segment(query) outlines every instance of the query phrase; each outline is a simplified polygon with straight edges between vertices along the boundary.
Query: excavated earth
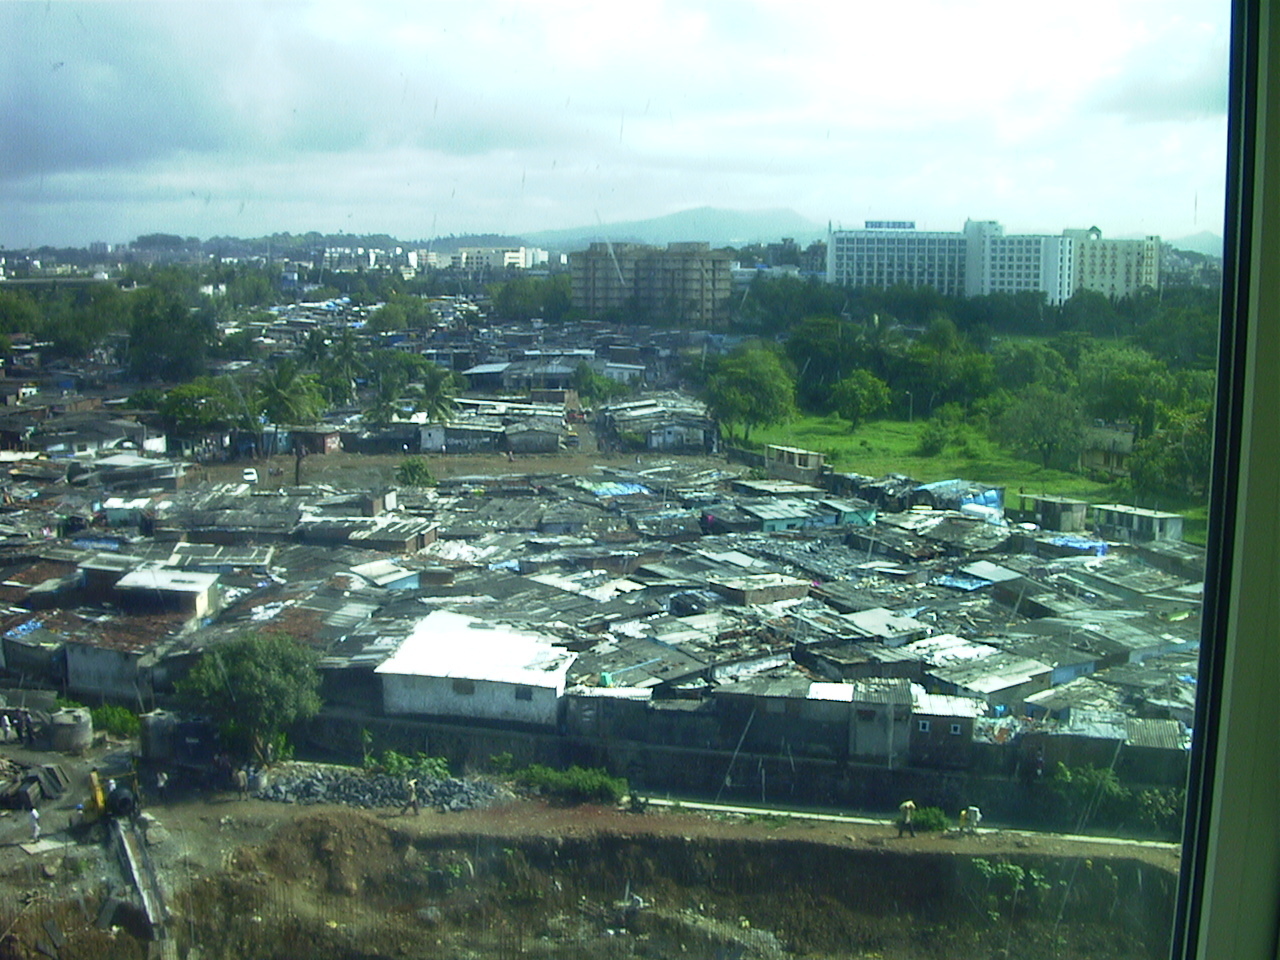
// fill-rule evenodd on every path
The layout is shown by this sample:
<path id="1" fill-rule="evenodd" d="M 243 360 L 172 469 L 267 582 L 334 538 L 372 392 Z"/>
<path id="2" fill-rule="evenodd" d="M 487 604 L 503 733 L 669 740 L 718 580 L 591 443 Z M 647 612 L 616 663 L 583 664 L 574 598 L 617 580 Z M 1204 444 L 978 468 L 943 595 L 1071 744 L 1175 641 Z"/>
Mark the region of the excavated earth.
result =
<path id="1" fill-rule="evenodd" d="M 1032 956 L 1059 958 L 1153 958 L 1165 954 L 1177 874 L 1177 853 L 1167 845 L 1113 844 L 999 831 L 972 836 L 926 834 L 899 840 L 892 826 L 649 810 L 639 813 L 604 807 L 559 807 L 534 799 L 511 799 L 487 808 L 446 813 L 424 809 L 420 816 L 342 806 L 300 806 L 205 793 L 149 808 L 161 827 L 151 850 L 173 913 L 164 945 L 137 940 L 126 911 L 118 911 L 114 925 L 99 926 L 102 907 L 114 885 L 106 856 L 90 837 L 41 857 L 18 855 L 8 846 L 0 857 L 0 959 L 46 957 L 325 960 L 344 958 L 712 958 L 720 960 L 803 958 L 966 958 Z"/>

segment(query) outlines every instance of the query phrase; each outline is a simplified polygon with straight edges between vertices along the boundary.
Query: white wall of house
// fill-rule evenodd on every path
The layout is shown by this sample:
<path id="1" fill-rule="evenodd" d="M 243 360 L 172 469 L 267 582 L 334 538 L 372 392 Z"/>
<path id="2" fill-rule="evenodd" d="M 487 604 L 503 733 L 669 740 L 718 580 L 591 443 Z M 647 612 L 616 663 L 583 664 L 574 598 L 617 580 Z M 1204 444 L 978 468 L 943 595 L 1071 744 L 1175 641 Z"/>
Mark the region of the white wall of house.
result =
<path id="1" fill-rule="evenodd" d="M 567 673 L 577 655 L 552 642 L 550 637 L 447 611 L 435 611 L 423 618 L 390 658 L 376 669 L 382 683 L 384 711 L 389 715 L 416 714 L 514 722 L 554 727 L 558 719 L 558 707 L 565 690 Z"/>
<path id="2" fill-rule="evenodd" d="M 387 674 L 382 677 L 384 710 L 388 715 L 415 714 L 508 721 L 553 727 L 557 723 L 559 702 L 563 692 L 563 687 L 538 687 L 507 682 L 444 677 Z"/>

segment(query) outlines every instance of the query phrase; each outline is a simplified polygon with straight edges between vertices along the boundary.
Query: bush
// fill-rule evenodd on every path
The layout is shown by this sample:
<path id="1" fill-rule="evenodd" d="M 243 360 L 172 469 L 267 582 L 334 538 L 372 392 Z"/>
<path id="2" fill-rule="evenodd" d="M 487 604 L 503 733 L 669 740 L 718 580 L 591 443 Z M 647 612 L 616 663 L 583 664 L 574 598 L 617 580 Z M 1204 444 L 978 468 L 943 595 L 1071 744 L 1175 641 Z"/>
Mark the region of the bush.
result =
<path id="1" fill-rule="evenodd" d="M 568 803 L 617 803 L 629 792 L 626 779 L 612 777 L 603 769 L 572 766 L 567 770 L 561 771 L 535 764 L 521 771 L 516 778 L 518 784 Z"/>
<path id="2" fill-rule="evenodd" d="M 403 486 L 416 487 L 426 487 L 435 485 L 436 481 L 431 472 L 427 461 L 420 457 L 411 457 L 403 460 L 396 469 L 395 474 L 396 482 Z"/>
<path id="3" fill-rule="evenodd" d="M 140 719 L 131 709 L 115 705 L 105 704 L 98 707 L 89 708 L 94 730 L 105 732 L 115 737 L 130 738 L 138 736 L 140 732 Z M 86 706 L 76 701 L 59 697 L 56 702 L 61 709 L 84 709 Z"/>
<path id="4" fill-rule="evenodd" d="M 1131 798 L 1131 792 L 1121 784 L 1112 768 L 1084 765 L 1071 767 L 1059 762 L 1049 785 L 1058 796 L 1063 815 L 1076 831 L 1090 826 L 1114 827 L 1123 821 Z"/>
<path id="5" fill-rule="evenodd" d="M 451 775 L 448 762 L 444 757 L 430 757 L 420 752 L 410 755 L 402 754 L 393 750 L 385 750 L 378 756 L 376 766 L 390 775 L 403 777 L 415 773 L 433 779 L 446 779 Z"/>
<path id="6" fill-rule="evenodd" d="M 923 832 L 943 832 L 949 829 L 951 825 L 951 820 L 941 808 L 931 806 L 919 808 L 912 819 L 917 830 Z"/>
<path id="7" fill-rule="evenodd" d="M 132 738 L 138 736 L 140 729 L 140 720 L 134 712 L 124 707 L 112 705 L 104 705 L 90 710 L 95 730 L 104 730 L 112 736 Z"/>

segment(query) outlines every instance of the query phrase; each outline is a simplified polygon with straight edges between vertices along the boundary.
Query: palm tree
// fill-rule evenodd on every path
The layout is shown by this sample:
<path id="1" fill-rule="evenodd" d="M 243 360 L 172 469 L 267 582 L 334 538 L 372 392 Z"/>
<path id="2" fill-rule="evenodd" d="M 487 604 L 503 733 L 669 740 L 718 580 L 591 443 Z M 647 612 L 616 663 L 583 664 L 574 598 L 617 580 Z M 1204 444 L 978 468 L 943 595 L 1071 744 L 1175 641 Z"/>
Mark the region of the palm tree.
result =
<path id="1" fill-rule="evenodd" d="M 308 371 L 318 371 L 329 357 L 329 341 L 325 332 L 317 328 L 310 331 L 305 339 L 299 352 L 299 356 L 302 364 Z"/>
<path id="2" fill-rule="evenodd" d="M 315 375 L 302 372 L 297 363 L 290 359 L 286 359 L 262 374 L 255 386 L 261 411 L 270 422 L 278 424 L 306 424 L 314 422 L 325 409 L 325 402 Z"/>
<path id="3" fill-rule="evenodd" d="M 447 422 L 455 407 L 455 400 L 458 390 L 458 379 L 455 374 L 434 363 L 427 363 L 422 369 L 422 383 L 417 389 L 416 409 L 426 413 L 429 421 Z"/>
<path id="4" fill-rule="evenodd" d="M 356 398 L 356 380 L 366 372 L 367 365 L 357 346 L 355 338 L 350 329 L 344 328 L 336 338 L 327 345 L 328 353 L 321 366 L 321 382 L 326 398 L 333 404 L 345 404 Z"/>

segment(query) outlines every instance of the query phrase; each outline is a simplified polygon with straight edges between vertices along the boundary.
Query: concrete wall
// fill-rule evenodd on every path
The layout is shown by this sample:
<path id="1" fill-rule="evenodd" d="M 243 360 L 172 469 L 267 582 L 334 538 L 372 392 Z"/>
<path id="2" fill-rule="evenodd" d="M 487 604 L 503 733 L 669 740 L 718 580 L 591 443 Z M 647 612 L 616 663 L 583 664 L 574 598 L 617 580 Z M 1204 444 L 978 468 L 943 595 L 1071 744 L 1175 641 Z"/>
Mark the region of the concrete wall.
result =
<path id="1" fill-rule="evenodd" d="M 384 712 L 390 715 L 402 714 L 466 718 L 482 721 L 497 720 L 554 727 L 558 722 L 560 691 L 554 688 L 529 686 L 497 681 L 456 679 L 444 677 L 382 674 Z"/>
<path id="2" fill-rule="evenodd" d="M 145 697 L 150 695 L 150 680 L 138 669 L 141 655 L 137 653 L 70 642 L 65 645 L 66 659 L 66 678 L 68 690 L 78 694 L 115 699 L 127 702 L 136 702 L 140 691 Z"/>

